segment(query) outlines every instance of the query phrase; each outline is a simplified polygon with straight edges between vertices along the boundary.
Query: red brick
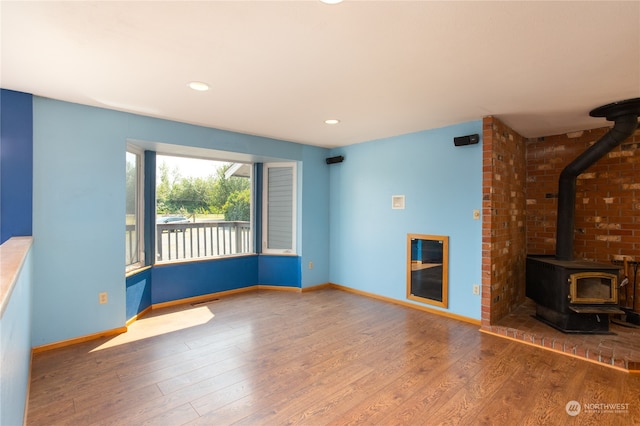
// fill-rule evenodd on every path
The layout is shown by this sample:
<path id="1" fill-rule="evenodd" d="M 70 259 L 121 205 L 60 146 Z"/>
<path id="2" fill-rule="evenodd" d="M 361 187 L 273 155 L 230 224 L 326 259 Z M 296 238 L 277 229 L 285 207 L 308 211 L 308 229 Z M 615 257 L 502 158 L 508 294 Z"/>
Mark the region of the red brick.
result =
<path id="1" fill-rule="evenodd" d="M 558 177 L 562 169 L 608 131 L 608 128 L 583 131 L 572 135 L 558 135 L 526 140 L 493 116 L 483 119 L 483 153 L 482 288 L 482 325 L 494 323 L 524 301 L 524 258 L 527 253 L 550 254 L 555 253 L 555 237 Z M 615 256 L 628 255 L 640 259 L 640 222 L 640 155 L 636 143 L 640 142 L 640 129 L 635 136 L 590 167 L 578 180 L 578 196 L 576 210 L 576 227 L 581 230 L 576 235 L 574 244 L 577 257 L 609 262 Z M 543 342 L 557 348 L 564 346 L 559 342 Z"/>

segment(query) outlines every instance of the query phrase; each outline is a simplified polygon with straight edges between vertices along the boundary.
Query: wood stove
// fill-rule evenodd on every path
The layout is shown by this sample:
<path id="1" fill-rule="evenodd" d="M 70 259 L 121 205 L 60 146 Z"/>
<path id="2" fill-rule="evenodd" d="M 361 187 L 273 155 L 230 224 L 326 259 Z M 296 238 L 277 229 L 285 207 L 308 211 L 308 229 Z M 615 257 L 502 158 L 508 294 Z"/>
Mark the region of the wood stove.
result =
<path id="1" fill-rule="evenodd" d="M 596 117 L 605 117 L 615 123 L 611 130 L 562 170 L 559 180 L 556 256 L 528 256 L 526 263 L 526 295 L 536 302 L 536 318 L 566 333 L 609 333 L 609 314 L 625 314 L 618 306 L 618 277 L 621 268 L 615 265 L 573 259 L 573 242 L 575 222 L 576 178 L 589 167 L 634 133 L 638 126 L 638 116 L 640 116 L 640 97 L 602 106 L 591 111 L 590 115 Z"/>
<path id="2" fill-rule="evenodd" d="M 588 333 L 603 334 L 609 331 L 609 314 L 620 314 L 624 313 L 618 306 L 618 281 L 619 267 L 612 264 L 573 260 L 569 261 L 558 260 L 553 256 L 528 256 L 526 263 L 526 282 L 527 296 L 536 302 L 536 318 L 566 333 Z"/>

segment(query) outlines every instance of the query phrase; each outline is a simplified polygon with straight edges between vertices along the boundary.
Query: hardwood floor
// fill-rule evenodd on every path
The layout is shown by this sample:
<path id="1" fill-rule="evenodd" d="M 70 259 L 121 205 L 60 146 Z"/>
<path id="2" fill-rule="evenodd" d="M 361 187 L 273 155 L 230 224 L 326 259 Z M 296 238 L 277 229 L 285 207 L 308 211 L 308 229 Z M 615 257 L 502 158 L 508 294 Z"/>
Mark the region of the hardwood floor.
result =
<path id="1" fill-rule="evenodd" d="M 479 332 L 477 326 L 334 289 L 326 289 L 304 293 L 259 291 L 228 296 L 204 305 L 174 307 L 153 311 L 130 326 L 128 333 L 34 355 L 27 424 L 181 425 L 380 424 L 464 424 L 511 425 L 570 424 L 627 425 L 640 424 L 640 377 Z M 583 411 L 573 418 L 564 409 L 572 399 L 580 403 Z M 623 404 L 621 412 L 593 412 L 595 407 L 607 411 L 612 407 L 602 404 Z"/>

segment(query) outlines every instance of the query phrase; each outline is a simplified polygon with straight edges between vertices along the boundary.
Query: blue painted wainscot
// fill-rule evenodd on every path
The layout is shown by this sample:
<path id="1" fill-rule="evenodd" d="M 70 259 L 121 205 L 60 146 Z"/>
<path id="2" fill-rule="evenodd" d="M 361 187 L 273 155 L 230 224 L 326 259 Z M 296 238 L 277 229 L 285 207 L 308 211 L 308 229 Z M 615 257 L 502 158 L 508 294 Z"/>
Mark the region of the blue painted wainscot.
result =
<path id="1" fill-rule="evenodd" d="M 131 275 L 126 278 L 126 316 L 127 320 L 132 318 L 151 307 L 151 268 L 147 268 Z"/>
<path id="2" fill-rule="evenodd" d="M 263 285 L 291 287 L 301 288 L 301 256 L 284 256 L 262 255 L 259 258 L 259 275 L 258 284 Z"/>
<path id="3" fill-rule="evenodd" d="M 151 271 L 152 284 L 151 299 L 152 304 L 156 304 L 230 290 L 248 287 L 256 285 L 258 276 L 258 256 L 241 256 L 219 259 L 205 260 L 173 264 L 155 265 Z"/>

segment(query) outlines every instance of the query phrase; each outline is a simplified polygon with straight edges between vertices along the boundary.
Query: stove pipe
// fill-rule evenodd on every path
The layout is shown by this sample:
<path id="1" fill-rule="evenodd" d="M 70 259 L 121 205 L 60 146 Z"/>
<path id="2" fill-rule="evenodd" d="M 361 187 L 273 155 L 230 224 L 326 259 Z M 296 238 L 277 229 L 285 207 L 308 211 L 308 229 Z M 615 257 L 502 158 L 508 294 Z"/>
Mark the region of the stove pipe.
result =
<path id="1" fill-rule="evenodd" d="M 634 133 L 638 126 L 638 116 L 640 116 L 640 98 L 635 98 L 602 106 L 591 111 L 589 116 L 596 117 L 605 117 L 609 121 L 614 121 L 614 127 L 595 143 L 563 169 L 560 175 L 558 196 L 556 260 L 573 261 L 573 249 L 575 220 L 576 182 L 577 177 L 593 164 Z"/>

